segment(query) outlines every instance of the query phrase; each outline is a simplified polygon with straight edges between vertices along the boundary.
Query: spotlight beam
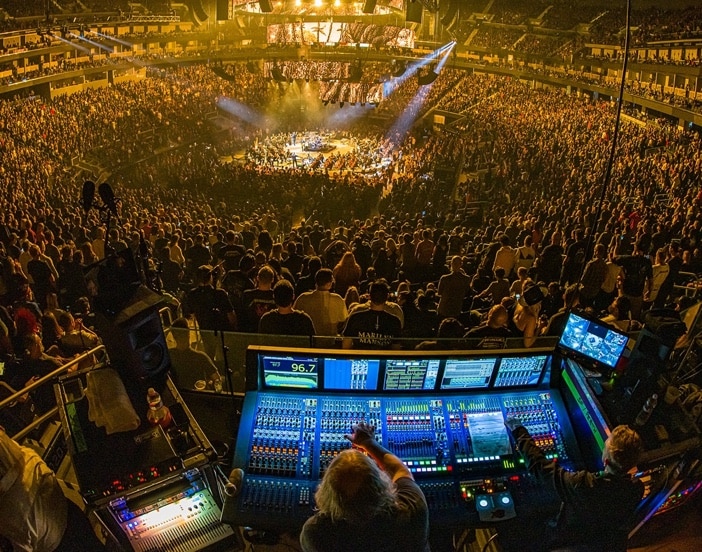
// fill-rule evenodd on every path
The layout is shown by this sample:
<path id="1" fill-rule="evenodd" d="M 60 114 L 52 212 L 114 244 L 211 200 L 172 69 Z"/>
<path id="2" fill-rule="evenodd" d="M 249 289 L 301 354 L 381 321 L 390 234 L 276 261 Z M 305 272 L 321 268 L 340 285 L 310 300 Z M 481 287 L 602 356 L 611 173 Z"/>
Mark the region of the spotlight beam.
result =
<path id="1" fill-rule="evenodd" d="M 386 84 L 384 90 L 384 97 L 388 97 L 400 86 L 408 79 L 414 76 L 418 70 L 432 62 L 439 56 L 450 50 L 455 44 L 455 42 L 450 42 L 438 48 L 429 54 L 420 59 L 407 64 L 407 67 L 404 73 L 400 77 L 393 79 Z"/>
<path id="2" fill-rule="evenodd" d="M 239 102 L 233 99 L 225 97 L 220 97 L 216 103 L 219 108 L 228 113 L 258 128 L 265 128 L 268 124 L 266 117 L 259 112 L 246 105 Z"/>
<path id="3" fill-rule="evenodd" d="M 434 82 L 424 86 L 420 86 L 417 92 L 405 109 L 386 134 L 386 138 L 391 142 L 397 145 L 400 145 L 414 124 L 421 110 L 422 105 L 426 102 Z M 449 57 L 451 50 L 456 43 L 452 42 L 443 47 L 439 50 L 441 57 L 435 71 L 437 75 L 440 73 Z"/>
<path id="4" fill-rule="evenodd" d="M 84 37 L 82 37 L 73 33 L 70 33 L 71 38 L 72 37 L 88 43 L 96 47 L 106 51 L 109 53 L 114 53 L 114 49 L 104 45 L 97 42 L 92 41 Z"/>
<path id="5" fill-rule="evenodd" d="M 87 54 L 93 53 L 89 49 L 75 43 L 71 41 L 65 39 L 55 34 L 51 33 L 50 34 L 53 38 L 58 40 L 70 46 Z"/>

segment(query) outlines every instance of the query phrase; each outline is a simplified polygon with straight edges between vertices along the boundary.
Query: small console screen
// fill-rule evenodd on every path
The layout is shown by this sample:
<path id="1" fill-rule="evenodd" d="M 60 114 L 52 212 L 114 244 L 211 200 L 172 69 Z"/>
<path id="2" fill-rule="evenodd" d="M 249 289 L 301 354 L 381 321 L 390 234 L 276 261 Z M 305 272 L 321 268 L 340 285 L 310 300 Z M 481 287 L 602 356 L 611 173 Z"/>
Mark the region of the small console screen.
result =
<path id="1" fill-rule="evenodd" d="M 266 387 L 282 387 L 310 389 L 318 389 L 318 358 L 300 357 L 284 357 L 262 356 L 263 381 Z"/>
<path id="2" fill-rule="evenodd" d="M 355 359 L 351 358 L 339 359 L 334 359 L 326 358 L 324 362 L 324 388 L 332 390 L 376 390 L 378 382 L 380 360 L 376 359 Z"/>
<path id="3" fill-rule="evenodd" d="M 624 333 L 612 329 L 603 324 L 592 321 L 571 312 L 568 319 L 564 330 L 560 338 L 559 345 L 564 348 L 583 355 L 589 359 L 606 365 L 612 369 L 616 366 L 628 342 L 628 336 Z"/>
<path id="4" fill-rule="evenodd" d="M 501 359 L 494 384 L 494 387 L 508 387 L 537 385 L 540 380 L 542 371 L 547 359 L 547 355 L 534 355 L 536 356 L 516 357 L 506 357 Z"/>
<path id="5" fill-rule="evenodd" d="M 406 390 L 410 391 L 417 390 L 434 390 L 437 380 L 440 361 L 437 359 L 403 359 L 399 360 L 387 359 L 385 369 L 385 376 L 383 390 Z"/>
<path id="6" fill-rule="evenodd" d="M 496 357 L 488 357 L 486 358 L 454 359 L 447 359 L 440 388 L 443 390 L 458 390 L 482 388 L 487 388 L 489 384 L 497 359 Z"/>

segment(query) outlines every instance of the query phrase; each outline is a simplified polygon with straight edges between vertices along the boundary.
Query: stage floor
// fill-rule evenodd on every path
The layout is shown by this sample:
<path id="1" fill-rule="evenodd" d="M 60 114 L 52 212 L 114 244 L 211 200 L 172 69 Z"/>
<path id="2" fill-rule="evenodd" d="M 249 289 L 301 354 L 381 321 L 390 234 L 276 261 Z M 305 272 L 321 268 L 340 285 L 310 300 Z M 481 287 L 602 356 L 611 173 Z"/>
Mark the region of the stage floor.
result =
<path id="1" fill-rule="evenodd" d="M 286 144 L 287 157 L 276 162 L 271 166 L 280 170 L 293 168 L 296 163 L 298 168 L 308 168 L 321 154 L 326 161 L 330 156 L 337 157 L 342 157 L 356 150 L 355 140 L 348 138 L 339 139 L 331 138 L 323 142 L 329 147 L 328 151 L 308 151 L 304 149 L 303 142 L 298 139 L 295 145 Z M 329 170 L 330 174 L 342 174 L 349 173 L 374 175 L 391 164 L 392 158 L 387 157 L 378 162 L 374 162 L 364 165 L 360 162 L 353 169 L 333 167 Z M 236 151 L 232 156 L 223 157 L 222 161 L 246 164 L 246 150 Z M 293 159 L 293 153 L 295 157 L 295 163 Z"/>

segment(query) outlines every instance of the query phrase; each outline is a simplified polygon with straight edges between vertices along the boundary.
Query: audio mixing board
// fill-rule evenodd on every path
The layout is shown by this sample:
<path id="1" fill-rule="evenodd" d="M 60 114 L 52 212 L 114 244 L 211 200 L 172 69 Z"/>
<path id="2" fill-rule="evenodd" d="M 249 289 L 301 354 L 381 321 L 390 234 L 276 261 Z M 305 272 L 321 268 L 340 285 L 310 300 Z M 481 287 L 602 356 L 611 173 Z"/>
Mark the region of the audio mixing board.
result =
<path id="1" fill-rule="evenodd" d="M 504 425 L 505 416 L 518 416 L 550 459 L 569 466 L 575 460 L 577 445 L 565 436 L 570 426 L 558 396 L 549 390 L 486 393 L 466 395 L 357 395 L 320 394 L 259 391 L 246 394 L 234 464 L 243 468 L 247 476 L 233 513 L 236 523 L 289 528 L 299 527 L 313 512 L 315 487 L 334 457 L 352 445 L 343 435 L 350 433 L 354 423 L 365 421 L 376 426 L 376 439 L 404 461 L 425 493 L 433 522 L 456 523 L 471 521 L 497 521 L 515 516 L 515 497 L 523 499 L 528 495 L 519 489 L 532 483 Z"/>

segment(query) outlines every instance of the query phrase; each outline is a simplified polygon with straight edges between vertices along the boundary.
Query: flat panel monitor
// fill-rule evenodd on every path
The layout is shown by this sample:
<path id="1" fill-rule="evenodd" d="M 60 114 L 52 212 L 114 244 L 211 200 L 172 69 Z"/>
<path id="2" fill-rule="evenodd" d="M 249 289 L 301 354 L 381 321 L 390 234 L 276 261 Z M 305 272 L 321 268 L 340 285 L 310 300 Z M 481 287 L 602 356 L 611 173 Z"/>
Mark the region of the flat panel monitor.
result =
<path id="1" fill-rule="evenodd" d="M 387 391 L 392 390 L 405 390 L 409 391 L 418 390 L 434 390 L 439 372 L 440 359 L 427 359 L 408 358 L 404 359 L 386 359 L 383 390 Z"/>
<path id="2" fill-rule="evenodd" d="M 324 389 L 331 390 L 377 390 L 380 367 L 380 363 L 379 359 L 365 358 L 324 358 L 324 374 L 323 378 L 324 384 Z"/>
<path id="3" fill-rule="evenodd" d="M 319 367 L 319 359 L 315 357 L 282 356 L 270 356 L 266 355 L 261 357 L 261 366 L 264 386 L 270 388 L 318 389 Z"/>
<path id="4" fill-rule="evenodd" d="M 478 358 L 447 359 L 441 381 L 440 389 L 445 390 L 456 390 L 483 389 L 488 387 L 497 361 L 497 357 L 482 357 Z"/>
<path id="5" fill-rule="evenodd" d="M 506 357 L 501 359 L 497 371 L 494 383 L 495 388 L 531 386 L 535 386 L 539 384 L 545 366 L 548 359 L 546 354 L 524 356 Z"/>
<path id="6" fill-rule="evenodd" d="M 559 346 L 567 352 L 571 352 L 581 356 L 588 360 L 613 368 L 616 366 L 628 342 L 628 335 L 612 328 L 603 323 L 592 320 L 571 312 L 559 341 Z"/>

